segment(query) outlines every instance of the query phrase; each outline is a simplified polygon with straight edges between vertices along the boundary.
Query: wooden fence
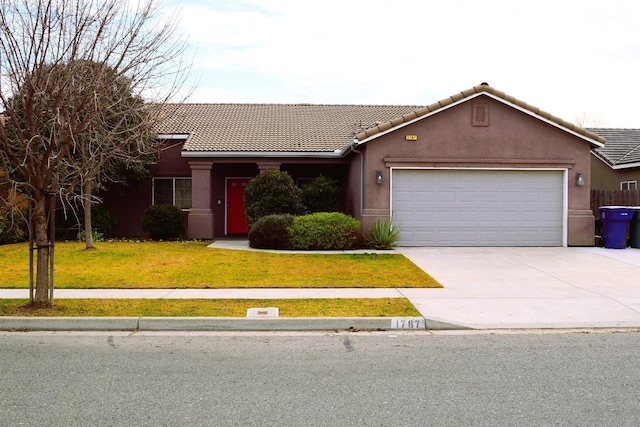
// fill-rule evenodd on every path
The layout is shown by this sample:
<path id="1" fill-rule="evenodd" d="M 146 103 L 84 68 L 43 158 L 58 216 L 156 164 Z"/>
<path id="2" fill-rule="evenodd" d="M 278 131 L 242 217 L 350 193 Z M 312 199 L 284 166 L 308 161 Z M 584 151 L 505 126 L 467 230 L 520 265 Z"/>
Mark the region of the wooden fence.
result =
<path id="1" fill-rule="evenodd" d="M 597 220 L 600 218 L 598 207 L 603 206 L 640 206 L 640 190 L 591 190 L 591 208 Z"/>

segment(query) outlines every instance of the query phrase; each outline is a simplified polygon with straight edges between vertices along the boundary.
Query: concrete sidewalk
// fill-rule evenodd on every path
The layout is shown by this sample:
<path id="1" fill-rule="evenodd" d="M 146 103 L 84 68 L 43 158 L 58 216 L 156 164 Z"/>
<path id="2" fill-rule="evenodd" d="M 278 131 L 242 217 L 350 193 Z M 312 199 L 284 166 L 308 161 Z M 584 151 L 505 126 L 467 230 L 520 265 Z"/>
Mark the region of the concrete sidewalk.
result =
<path id="1" fill-rule="evenodd" d="M 349 329 L 406 329 L 424 328 L 430 329 L 613 328 L 640 328 L 640 249 L 617 250 L 592 247 L 588 248 L 398 248 L 396 252 L 407 257 L 441 283 L 443 289 L 365 289 L 226 289 L 76 290 L 56 289 L 54 297 L 59 298 L 200 298 L 222 299 L 229 298 L 252 299 L 307 298 L 408 298 L 423 316 L 421 322 L 414 319 L 363 318 L 341 319 L 249 319 L 235 319 L 234 327 L 227 318 L 221 323 L 211 319 L 165 319 L 160 327 L 167 329 L 191 329 L 235 330 L 260 327 L 260 321 L 265 330 Z M 246 241 L 217 241 L 214 247 L 247 250 Z M 0 298 L 28 298 L 27 290 L 0 289 Z M 150 324 L 150 319 L 129 319 L 140 328 L 140 324 Z"/>

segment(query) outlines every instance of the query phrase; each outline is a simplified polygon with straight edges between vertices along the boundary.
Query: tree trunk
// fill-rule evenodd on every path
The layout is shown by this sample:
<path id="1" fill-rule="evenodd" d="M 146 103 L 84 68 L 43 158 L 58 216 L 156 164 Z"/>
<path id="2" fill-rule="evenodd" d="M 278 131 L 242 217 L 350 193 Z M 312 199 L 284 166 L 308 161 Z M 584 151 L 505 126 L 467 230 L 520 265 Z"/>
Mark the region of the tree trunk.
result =
<path id="1" fill-rule="evenodd" d="M 88 180 L 84 184 L 84 197 L 83 201 L 84 213 L 84 225 L 85 239 L 86 249 L 94 249 L 93 233 L 91 221 L 91 202 L 92 182 Z"/>
<path id="2" fill-rule="evenodd" d="M 37 259 L 36 263 L 36 283 L 35 294 L 33 304 L 38 307 L 47 307 L 51 305 L 51 301 L 49 297 L 49 286 L 50 282 L 49 271 L 50 252 L 47 215 L 47 197 L 41 196 L 34 201 L 33 217 Z"/>

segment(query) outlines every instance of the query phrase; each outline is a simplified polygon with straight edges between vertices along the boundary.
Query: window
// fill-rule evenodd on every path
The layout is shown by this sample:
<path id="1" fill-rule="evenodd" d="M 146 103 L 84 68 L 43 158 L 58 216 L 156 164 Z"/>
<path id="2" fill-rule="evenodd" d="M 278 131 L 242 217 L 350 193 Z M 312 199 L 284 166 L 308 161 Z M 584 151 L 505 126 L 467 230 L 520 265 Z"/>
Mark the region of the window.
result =
<path id="1" fill-rule="evenodd" d="M 161 204 L 174 205 L 181 209 L 191 209 L 192 197 L 191 178 L 153 178 L 153 197 L 152 204 L 157 205 Z"/>
<path id="2" fill-rule="evenodd" d="M 635 181 L 624 181 L 620 182 L 620 189 L 623 190 L 637 190 L 637 181 L 633 180 Z"/>

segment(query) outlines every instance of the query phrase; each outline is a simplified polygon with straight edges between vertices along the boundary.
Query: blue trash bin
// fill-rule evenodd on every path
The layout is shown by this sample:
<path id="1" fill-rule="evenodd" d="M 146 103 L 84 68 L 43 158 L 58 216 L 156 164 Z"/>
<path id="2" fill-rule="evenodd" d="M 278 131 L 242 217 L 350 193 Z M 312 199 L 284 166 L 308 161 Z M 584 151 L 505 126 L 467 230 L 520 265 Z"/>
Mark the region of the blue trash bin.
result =
<path id="1" fill-rule="evenodd" d="M 627 245 L 628 226 L 634 214 L 634 209 L 629 207 L 617 206 L 603 206 L 598 208 L 602 219 L 603 231 L 603 240 L 605 248 L 616 249 L 625 249 Z"/>

